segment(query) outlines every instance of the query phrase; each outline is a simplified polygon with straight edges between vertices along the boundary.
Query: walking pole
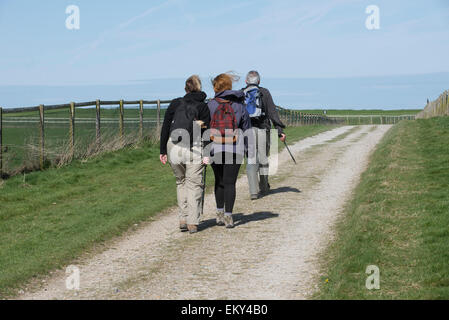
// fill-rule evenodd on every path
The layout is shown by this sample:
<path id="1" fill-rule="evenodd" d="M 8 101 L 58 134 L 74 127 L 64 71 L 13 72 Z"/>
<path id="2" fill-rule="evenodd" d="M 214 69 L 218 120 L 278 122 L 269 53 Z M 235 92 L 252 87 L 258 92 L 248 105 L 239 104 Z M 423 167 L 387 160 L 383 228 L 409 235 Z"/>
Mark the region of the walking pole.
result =
<path id="1" fill-rule="evenodd" d="M 201 212 L 201 216 L 203 216 L 204 211 L 204 207 L 205 191 L 206 187 L 207 165 L 204 168 L 203 174 L 202 177 L 202 189 L 203 187 L 202 194 L 202 203 Z"/>
<path id="2" fill-rule="evenodd" d="M 201 213 L 201 217 L 203 217 L 204 209 L 204 205 L 205 193 L 206 185 L 207 169 L 207 165 L 205 165 L 202 176 L 202 194 Z M 203 160 L 204 142 L 203 138 L 202 140 L 201 138 L 201 161 Z M 200 124 L 201 128 L 204 128 L 204 124 Z"/>
<path id="3" fill-rule="evenodd" d="M 290 150 L 285 140 L 284 141 L 285 147 L 286 147 L 291 157 L 295 164 L 296 165 L 297 163 Z"/>

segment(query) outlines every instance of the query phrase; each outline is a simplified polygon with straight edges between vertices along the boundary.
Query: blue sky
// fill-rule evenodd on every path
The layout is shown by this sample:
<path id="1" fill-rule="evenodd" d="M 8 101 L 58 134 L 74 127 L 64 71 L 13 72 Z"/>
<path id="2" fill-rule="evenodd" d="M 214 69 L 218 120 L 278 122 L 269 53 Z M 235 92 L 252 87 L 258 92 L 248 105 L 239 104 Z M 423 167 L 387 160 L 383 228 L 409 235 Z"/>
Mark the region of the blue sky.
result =
<path id="1" fill-rule="evenodd" d="M 183 78 L 196 72 L 205 78 L 231 69 L 243 75 L 250 69 L 258 69 L 265 78 L 323 78 L 420 74 L 438 72 L 449 72 L 449 1 L 439 0 L 418 1 L 400 0 L 327 0 L 303 1 L 229 0 L 225 2 L 212 0 L 118 1 L 91 0 L 53 1 L 0 0 L 0 38 L 2 43 L 0 53 L 0 85 L 17 85 L 104 84 L 162 78 Z M 69 30 L 65 28 L 66 7 L 72 4 L 79 6 L 81 19 L 80 30 Z M 380 8 L 380 30 L 367 30 L 365 8 L 372 3 Z"/>

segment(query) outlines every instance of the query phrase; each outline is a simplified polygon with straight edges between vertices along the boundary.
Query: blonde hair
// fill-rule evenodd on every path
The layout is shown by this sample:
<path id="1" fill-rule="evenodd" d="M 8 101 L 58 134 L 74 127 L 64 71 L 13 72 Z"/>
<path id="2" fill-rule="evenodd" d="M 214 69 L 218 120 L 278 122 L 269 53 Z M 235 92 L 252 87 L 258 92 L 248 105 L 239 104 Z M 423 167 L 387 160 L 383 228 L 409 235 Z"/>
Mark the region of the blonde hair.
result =
<path id="1" fill-rule="evenodd" d="M 187 93 L 194 92 L 198 92 L 202 90 L 202 84 L 200 79 L 198 75 L 193 75 L 187 79 L 185 85 L 185 90 Z"/>
<path id="2" fill-rule="evenodd" d="M 232 90 L 232 86 L 233 82 L 235 82 L 239 81 L 240 77 L 232 72 L 226 72 L 228 73 L 223 73 L 219 75 L 212 80 L 212 83 L 215 93 L 218 93 L 227 90 Z"/>

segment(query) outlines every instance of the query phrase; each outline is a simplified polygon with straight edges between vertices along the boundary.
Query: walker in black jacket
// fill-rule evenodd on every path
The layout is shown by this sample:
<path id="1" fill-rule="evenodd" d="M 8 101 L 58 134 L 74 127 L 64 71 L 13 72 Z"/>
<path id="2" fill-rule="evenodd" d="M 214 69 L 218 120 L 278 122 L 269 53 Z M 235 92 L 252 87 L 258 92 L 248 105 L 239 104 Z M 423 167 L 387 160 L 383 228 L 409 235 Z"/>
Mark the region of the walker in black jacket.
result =
<path id="1" fill-rule="evenodd" d="M 162 163 L 166 163 L 167 158 L 176 178 L 180 228 L 183 231 L 196 232 L 202 216 L 202 195 L 204 186 L 202 179 L 205 168 L 201 151 L 201 146 L 197 149 L 192 143 L 192 137 L 185 141 L 173 140 L 172 133 L 174 128 L 181 129 L 174 125 L 174 120 L 179 119 L 183 116 L 179 112 L 184 111 L 189 118 L 190 111 L 194 110 L 195 117 L 192 121 L 201 121 L 203 131 L 209 127 L 210 121 L 210 114 L 208 106 L 205 102 L 206 96 L 205 92 L 196 91 L 187 93 L 184 97 L 173 100 L 166 112 L 161 132 L 160 143 L 160 156 Z"/>

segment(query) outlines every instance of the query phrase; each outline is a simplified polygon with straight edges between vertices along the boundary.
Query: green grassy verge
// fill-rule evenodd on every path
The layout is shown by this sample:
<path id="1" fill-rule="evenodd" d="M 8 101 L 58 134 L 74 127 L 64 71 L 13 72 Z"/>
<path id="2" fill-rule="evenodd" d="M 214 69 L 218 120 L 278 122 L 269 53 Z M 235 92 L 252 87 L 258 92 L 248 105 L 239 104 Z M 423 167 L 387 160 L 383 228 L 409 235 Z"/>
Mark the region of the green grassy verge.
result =
<path id="1" fill-rule="evenodd" d="M 449 148 L 449 117 L 428 120 L 404 121 L 392 128 L 384 138 L 373 155 L 369 169 L 364 173 L 353 199 L 347 206 L 345 213 L 338 223 L 336 240 L 323 255 L 323 276 L 320 291 L 315 297 L 321 299 L 449 299 Z M 380 270 L 380 290 L 366 290 L 365 283 L 368 276 L 365 272 L 368 265 L 377 265 Z"/>
<path id="2" fill-rule="evenodd" d="M 50 270 L 64 266 L 97 243 L 110 239 L 120 234 L 134 224 L 147 219 L 166 208 L 176 204 L 175 179 L 169 166 L 162 166 L 159 161 L 159 147 L 148 143 L 100 156 L 86 161 L 76 161 L 65 167 L 13 177 L 0 183 L 0 297 L 13 294 L 15 289 L 33 277 L 46 274 Z M 307 126 L 286 129 L 290 142 L 333 128 L 324 126 Z M 212 186 L 214 182 L 212 171 L 209 166 L 208 185 Z"/>

